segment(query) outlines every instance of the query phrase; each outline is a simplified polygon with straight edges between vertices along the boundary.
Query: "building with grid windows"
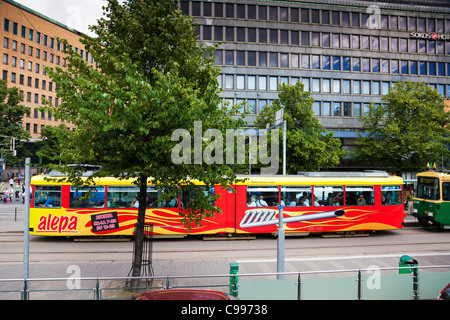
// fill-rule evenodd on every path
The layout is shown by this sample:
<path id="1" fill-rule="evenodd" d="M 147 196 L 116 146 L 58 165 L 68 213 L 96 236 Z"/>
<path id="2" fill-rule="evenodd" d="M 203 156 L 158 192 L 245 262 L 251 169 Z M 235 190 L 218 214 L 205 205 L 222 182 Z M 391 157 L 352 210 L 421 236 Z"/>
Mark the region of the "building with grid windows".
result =
<path id="1" fill-rule="evenodd" d="M 335 131 L 335 137 L 341 138 L 346 148 L 351 149 L 361 125 L 358 117 L 366 111 L 370 103 L 381 103 L 381 96 L 387 93 L 391 85 L 399 81 L 425 82 L 437 90 L 442 95 L 450 99 L 450 8 L 447 0 L 415 1 L 395 0 L 391 1 L 305 0 L 275 1 L 259 0 L 223 0 L 203 1 L 181 1 L 181 8 L 184 13 L 194 17 L 198 24 L 197 33 L 199 40 L 207 44 L 221 42 L 216 54 L 216 64 L 221 66 L 220 84 L 223 90 L 221 97 L 232 104 L 247 101 L 246 108 L 250 114 L 247 119 L 250 126 L 260 111 L 278 97 L 278 85 L 282 82 L 292 84 L 301 81 L 314 98 L 314 114 L 325 128 Z"/>
<path id="2" fill-rule="evenodd" d="M 41 112 L 37 109 L 42 103 L 42 97 L 55 104 L 61 103 L 56 95 L 55 86 L 44 70 L 44 66 L 52 68 L 65 66 L 65 62 L 62 44 L 57 41 L 57 37 L 67 39 L 86 61 L 91 62 L 92 58 L 79 41 L 80 33 L 75 30 L 22 5 L 10 0 L 0 0 L 0 16 L 1 26 L 0 31 L 2 63 L 0 65 L 2 79 L 8 81 L 8 87 L 17 87 L 24 98 L 23 104 L 30 108 L 30 112 L 24 116 L 22 126 L 32 135 L 32 141 L 40 138 L 42 127 L 46 125 L 57 126 L 63 122 L 70 129 L 74 128 L 73 124 L 56 119 L 48 112 Z"/>

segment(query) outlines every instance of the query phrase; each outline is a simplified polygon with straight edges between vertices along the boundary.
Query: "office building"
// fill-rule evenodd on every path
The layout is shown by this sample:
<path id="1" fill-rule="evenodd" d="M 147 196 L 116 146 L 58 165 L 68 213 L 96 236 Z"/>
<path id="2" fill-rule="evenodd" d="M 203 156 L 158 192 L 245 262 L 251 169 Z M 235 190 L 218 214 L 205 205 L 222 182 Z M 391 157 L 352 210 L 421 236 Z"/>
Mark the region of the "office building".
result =
<path id="1" fill-rule="evenodd" d="M 326 129 L 335 131 L 335 137 L 341 138 L 346 149 L 352 149 L 361 125 L 359 118 L 368 108 L 369 103 L 381 103 L 381 97 L 389 91 L 390 86 L 399 81 L 425 82 L 437 90 L 442 95 L 450 100 L 450 8 L 446 0 L 422 1 L 383 1 L 311 0 L 269 1 L 247 0 L 226 0 L 200 1 L 192 0 L 179 3 L 183 12 L 194 17 L 199 26 L 196 31 L 200 41 L 209 44 L 221 42 L 216 54 L 216 64 L 221 66 L 220 84 L 223 90 L 221 97 L 232 104 L 247 101 L 246 109 L 250 114 L 247 119 L 250 126 L 259 112 L 277 98 L 280 83 L 293 84 L 300 80 L 315 99 L 313 107 L 314 115 Z"/>
<path id="2" fill-rule="evenodd" d="M 74 124 L 55 119 L 51 113 L 38 111 L 38 107 L 42 104 L 42 98 L 45 98 L 56 105 L 61 102 L 56 95 L 56 87 L 44 70 L 44 66 L 51 68 L 64 67 L 66 62 L 64 56 L 62 43 L 58 42 L 57 37 L 67 40 L 86 61 L 91 62 L 92 58 L 79 41 L 80 33 L 75 30 L 18 3 L 10 0 L 0 0 L 0 38 L 2 42 L 1 50 L 2 62 L 0 66 L 2 79 L 8 81 L 8 87 L 18 87 L 20 92 L 24 97 L 23 104 L 30 108 L 30 112 L 24 116 L 22 125 L 31 135 L 33 141 L 40 137 L 42 127 L 46 125 L 57 126 L 63 122 L 70 129 L 74 128 Z"/>

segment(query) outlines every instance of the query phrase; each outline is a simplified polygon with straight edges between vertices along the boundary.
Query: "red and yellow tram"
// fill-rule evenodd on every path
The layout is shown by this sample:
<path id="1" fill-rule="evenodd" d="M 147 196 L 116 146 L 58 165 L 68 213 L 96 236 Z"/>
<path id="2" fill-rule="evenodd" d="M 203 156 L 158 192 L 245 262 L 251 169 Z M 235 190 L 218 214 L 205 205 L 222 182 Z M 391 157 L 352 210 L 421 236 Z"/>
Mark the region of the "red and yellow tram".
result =
<path id="1" fill-rule="evenodd" d="M 285 229 L 286 233 L 331 232 L 344 232 L 382 230 L 402 228 L 405 217 L 402 200 L 402 178 L 378 172 L 346 173 L 305 173 L 293 176 L 238 176 L 247 180 L 232 186 L 235 191 L 218 186 L 204 187 L 204 192 L 213 192 L 220 195 L 215 205 L 222 209 L 223 214 L 216 214 L 214 218 L 204 218 L 201 226 L 193 225 L 189 233 L 182 223 L 178 212 L 183 205 L 189 201 L 188 196 L 182 192 L 181 196 L 168 200 L 160 199 L 161 193 L 152 187 L 149 180 L 146 216 L 146 222 L 154 224 L 153 231 L 155 235 L 216 234 L 249 234 L 276 233 L 280 206 L 283 205 Z M 139 190 L 130 180 L 121 180 L 113 178 L 97 178 L 95 185 L 76 188 L 67 183 L 50 181 L 43 176 L 36 176 L 31 179 L 32 191 L 32 198 L 30 210 L 30 233 L 35 235 L 56 236 L 99 236 L 132 235 L 137 218 L 137 206 L 136 201 Z M 89 197 L 83 196 L 89 191 Z"/>

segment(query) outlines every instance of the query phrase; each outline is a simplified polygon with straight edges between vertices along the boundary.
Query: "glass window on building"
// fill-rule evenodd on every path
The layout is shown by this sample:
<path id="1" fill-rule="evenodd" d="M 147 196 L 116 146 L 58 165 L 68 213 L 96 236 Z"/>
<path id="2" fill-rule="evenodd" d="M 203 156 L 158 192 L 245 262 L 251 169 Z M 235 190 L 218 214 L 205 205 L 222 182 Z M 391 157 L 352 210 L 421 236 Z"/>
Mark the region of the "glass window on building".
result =
<path id="1" fill-rule="evenodd" d="M 301 32 L 302 40 L 302 45 L 307 46 L 309 46 L 310 41 L 309 40 L 309 32 L 305 31 L 303 31 Z"/>
<path id="2" fill-rule="evenodd" d="M 234 65 L 234 51 L 228 50 L 226 50 L 225 53 L 225 64 L 228 65 Z"/>
<path id="3" fill-rule="evenodd" d="M 248 99 L 247 102 L 247 111 L 251 114 L 255 114 L 256 112 L 256 100 L 254 99 Z"/>
<path id="4" fill-rule="evenodd" d="M 370 72 L 370 59 L 368 58 L 362 58 L 362 71 L 365 72 Z"/>
<path id="5" fill-rule="evenodd" d="M 256 52 L 254 51 L 248 51 L 247 54 L 247 65 L 250 66 L 254 66 L 258 65 L 256 63 Z"/>
<path id="6" fill-rule="evenodd" d="M 304 69 L 309 69 L 310 67 L 310 56 L 308 55 L 302 54 L 301 57 L 302 65 L 301 63 L 301 68 Z"/>
<path id="7" fill-rule="evenodd" d="M 267 65 L 267 52 L 259 52 L 258 55 L 258 65 L 261 67 L 266 67 Z"/>
<path id="8" fill-rule="evenodd" d="M 353 94 L 360 94 L 361 92 L 361 85 L 359 80 L 353 80 Z"/>
<path id="9" fill-rule="evenodd" d="M 322 47 L 330 47 L 330 34 L 328 33 L 322 33 Z"/>
<path id="10" fill-rule="evenodd" d="M 261 20 L 267 20 L 267 6 L 258 6 L 258 19 Z"/>
<path id="11" fill-rule="evenodd" d="M 248 28 L 247 31 L 247 42 L 250 42 L 255 43 L 256 41 L 256 29 L 254 28 Z"/>
<path id="12" fill-rule="evenodd" d="M 289 68 L 289 54 L 285 53 L 280 53 L 280 67 L 283 68 Z"/>
<path id="13" fill-rule="evenodd" d="M 333 82 L 333 93 L 340 93 L 341 91 L 341 83 L 339 79 L 334 79 Z"/>
<path id="14" fill-rule="evenodd" d="M 223 39 L 223 27 L 219 26 L 214 26 L 214 40 L 217 41 L 222 41 Z"/>
<path id="15" fill-rule="evenodd" d="M 344 57 L 342 58 L 343 60 L 343 71 L 348 71 L 352 70 L 350 68 L 350 57 Z"/>
<path id="16" fill-rule="evenodd" d="M 371 91 L 370 93 L 370 81 L 363 81 L 363 94 L 368 95 L 370 95 Z"/>
<path id="17" fill-rule="evenodd" d="M 350 94 L 351 92 L 351 81 L 349 80 L 343 80 L 343 93 L 346 94 Z"/>
<path id="18" fill-rule="evenodd" d="M 343 34 L 342 37 L 342 48 L 350 48 L 350 35 L 346 34 Z"/>
<path id="19" fill-rule="evenodd" d="M 280 21 L 289 21 L 288 10 L 288 8 L 286 7 L 281 7 L 279 8 L 280 14 Z"/>
<path id="20" fill-rule="evenodd" d="M 250 90 L 256 90 L 256 76 L 250 75 L 248 76 L 247 77 L 247 89 Z"/>
<path id="21" fill-rule="evenodd" d="M 331 91 L 331 80 L 329 79 L 322 79 L 322 92 L 325 93 L 330 93 Z"/>
<path id="22" fill-rule="evenodd" d="M 343 116 L 346 117 L 350 117 L 351 115 L 351 103 L 349 102 L 344 102 L 343 105 Z"/>
<path id="23" fill-rule="evenodd" d="M 302 78 L 302 82 L 304 86 L 304 91 L 310 91 L 310 78 Z"/>
<path id="24" fill-rule="evenodd" d="M 398 74 L 399 72 L 399 61 L 397 60 L 391 60 L 391 73 L 393 73 Z"/>
<path id="25" fill-rule="evenodd" d="M 322 56 L 322 69 L 325 70 L 330 70 L 331 66 L 330 65 L 330 56 Z"/>
<path id="26" fill-rule="evenodd" d="M 361 115 L 361 103 L 353 103 L 353 116 L 356 117 L 360 117 Z"/>
<path id="27" fill-rule="evenodd" d="M 352 59 L 352 67 L 353 71 L 360 71 L 360 58 L 356 58 L 354 56 Z"/>
<path id="28" fill-rule="evenodd" d="M 323 115 L 326 116 L 331 116 L 331 102 L 328 102 L 326 101 L 322 103 L 323 109 Z"/>
<path id="29" fill-rule="evenodd" d="M 316 101 L 314 101 L 312 106 L 313 112 L 314 115 L 318 116 L 322 115 L 320 113 L 320 102 Z"/>
<path id="30" fill-rule="evenodd" d="M 338 117 L 342 116 L 341 115 L 341 103 L 339 102 L 334 102 L 333 105 L 333 116 Z"/>
<path id="31" fill-rule="evenodd" d="M 341 70 L 341 57 L 337 56 L 334 56 L 333 59 L 333 70 Z"/>
<path id="32" fill-rule="evenodd" d="M 360 36 L 358 35 L 352 35 L 352 48 L 355 49 L 359 49 L 360 47 Z"/>
<path id="33" fill-rule="evenodd" d="M 236 89 L 243 90 L 245 89 L 245 76 L 243 75 L 236 75 Z"/>
<path id="34" fill-rule="evenodd" d="M 273 91 L 277 91 L 278 89 L 278 77 L 271 77 L 273 76 L 269 77 L 269 90 Z"/>
<path id="35" fill-rule="evenodd" d="M 312 55 L 312 69 L 320 69 L 320 56 L 318 55 Z"/>
<path id="36" fill-rule="evenodd" d="M 291 54 L 291 68 L 299 68 L 299 55 L 297 54 Z"/>
<path id="37" fill-rule="evenodd" d="M 267 89 L 267 77 L 265 76 L 259 76 L 258 83 L 259 81 L 258 89 L 261 90 L 266 91 Z"/>
<path id="38" fill-rule="evenodd" d="M 312 92 L 320 92 L 320 79 L 316 78 L 313 78 L 312 81 Z"/>

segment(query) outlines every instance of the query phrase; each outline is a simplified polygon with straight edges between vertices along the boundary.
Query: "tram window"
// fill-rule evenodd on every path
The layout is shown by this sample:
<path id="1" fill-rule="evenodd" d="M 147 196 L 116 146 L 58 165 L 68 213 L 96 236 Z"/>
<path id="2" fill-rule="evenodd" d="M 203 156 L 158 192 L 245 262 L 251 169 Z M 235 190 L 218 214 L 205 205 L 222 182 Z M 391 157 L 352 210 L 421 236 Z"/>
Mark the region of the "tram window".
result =
<path id="1" fill-rule="evenodd" d="M 139 193 L 140 189 L 136 186 L 109 186 L 107 194 L 107 208 L 139 208 Z M 174 207 L 178 207 L 178 200 L 172 202 L 159 199 L 162 193 L 157 191 L 153 187 L 149 186 L 147 189 L 146 207 L 150 208 L 153 207 L 170 207 L 169 203 Z"/>
<path id="2" fill-rule="evenodd" d="M 373 205 L 374 203 L 374 186 L 346 186 L 345 189 L 346 205 L 350 206 Z"/>
<path id="3" fill-rule="evenodd" d="M 450 183 L 448 182 L 443 182 L 442 185 L 443 201 L 450 201 Z"/>
<path id="4" fill-rule="evenodd" d="M 103 208 L 105 205 L 105 186 L 83 186 L 81 187 L 71 187 L 70 192 L 70 197 L 69 208 Z"/>
<path id="5" fill-rule="evenodd" d="M 382 204 L 385 205 L 397 205 L 402 204 L 402 193 L 401 186 L 382 186 Z"/>
<path id="6" fill-rule="evenodd" d="M 314 202 L 321 206 L 341 206 L 344 204 L 343 193 L 343 186 L 314 186 Z"/>
<path id="7" fill-rule="evenodd" d="M 311 186 L 298 186 L 294 187 L 281 187 L 282 197 L 282 205 L 290 207 L 311 206 L 312 204 L 311 199 L 312 193 Z"/>
<path id="8" fill-rule="evenodd" d="M 279 205 L 279 194 L 278 187 L 274 186 L 247 186 L 247 207 L 271 207 Z"/>
<path id="9" fill-rule="evenodd" d="M 440 200 L 439 179 L 431 177 L 418 177 L 417 197 L 422 199 L 433 200 Z"/>
<path id="10" fill-rule="evenodd" d="M 57 208 L 61 207 L 61 186 L 35 186 L 34 191 L 34 207 L 50 207 Z"/>
<path id="11" fill-rule="evenodd" d="M 190 208 L 192 201 L 194 201 L 194 197 L 191 195 L 194 195 L 194 191 L 188 190 L 182 190 L 181 197 L 181 203 L 182 207 Z M 209 192 L 209 194 L 214 194 L 214 186 L 199 186 L 202 191 L 207 197 Z M 214 205 L 214 201 L 213 201 L 209 204 Z"/>

